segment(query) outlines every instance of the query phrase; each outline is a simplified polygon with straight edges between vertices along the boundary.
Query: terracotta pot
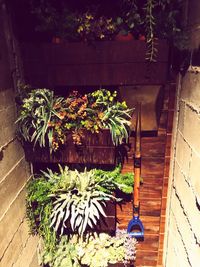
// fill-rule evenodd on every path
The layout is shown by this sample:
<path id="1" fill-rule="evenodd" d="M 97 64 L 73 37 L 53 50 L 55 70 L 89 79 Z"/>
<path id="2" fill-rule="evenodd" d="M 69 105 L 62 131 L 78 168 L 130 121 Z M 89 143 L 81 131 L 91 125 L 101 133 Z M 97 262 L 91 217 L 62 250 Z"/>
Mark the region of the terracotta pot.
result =
<path id="1" fill-rule="evenodd" d="M 139 38 L 137 38 L 141 41 L 145 41 L 146 39 L 146 37 L 144 35 L 140 34 L 139 33 Z"/>
<path id="2" fill-rule="evenodd" d="M 62 39 L 59 37 L 54 36 L 52 39 L 52 43 L 57 44 L 58 44 L 62 43 Z"/>
<path id="3" fill-rule="evenodd" d="M 134 40 L 134 36 L 129 32 L 128 34 L 124 34 L 118 33 L 115 38 L 115 40 L 120 41 L 127 41 Z"/>

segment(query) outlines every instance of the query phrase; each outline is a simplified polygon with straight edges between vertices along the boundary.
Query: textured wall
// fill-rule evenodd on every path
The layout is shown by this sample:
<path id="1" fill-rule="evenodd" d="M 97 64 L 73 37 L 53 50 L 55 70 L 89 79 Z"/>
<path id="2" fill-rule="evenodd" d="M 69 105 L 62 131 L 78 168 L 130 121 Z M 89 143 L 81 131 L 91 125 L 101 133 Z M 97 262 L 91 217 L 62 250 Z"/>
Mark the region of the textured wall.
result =
<path id="1" fill-rule="evenodd" d="M 179 76 L 177 80 L 177 92 L 176 107 L 173 131 L 173 143 L 171 153 L 170 172 L 170 176 L 166 217 L 166 226 L 164 248 L 164 256 L 163 265 L 166 267 L 200 267 L 200 135 L 200 68 L 191 66 L 184 77 Z M 199 47 L 200 41 L 200 0 L 187 0 L 187 24 L 190 31 L 190 47 L 194 50 Z"/>
<path id="2" fill-rule="evenodd" d="M 37 266 L 34 256 L 37 243 L 37 238 L 29 236 L 27 223 L 25 219 L 25 185 L 30 176 L 29 168 L 26 162 L 25 162 L 23 150 L 16 139 L 15 132 L 16 109 L 15 104 L 15 92 L 13 88 L 13 72 L 15 71 L 13 63 L 11 59 L 12 55 L 9 44 L 12 42 L 12 35 L 9 31 L 6 10 L 4 5 L 1 1 L 0 6 L 0 23 L 1 27 L 0 36 L 0 267 L 29 267 L 29 266 L 33 267 Z"/>
<path id="3" fill-rule="evenodd" d="M 164 266 L 170 267 L 172 266 L 181 267 L 188 266 L 199 267 L 200 259 L 200 177 L 200 140 L 199 136 L 200 130 L 200 72 L 195 72 L 191 68 L 183 79 L 179 78 L 179 85 L 177 99 L 176 117 L 174 123 L 174 134 L 170 175 L 170 183 L 169 187 L 166 231 L 165 242 Z"/>

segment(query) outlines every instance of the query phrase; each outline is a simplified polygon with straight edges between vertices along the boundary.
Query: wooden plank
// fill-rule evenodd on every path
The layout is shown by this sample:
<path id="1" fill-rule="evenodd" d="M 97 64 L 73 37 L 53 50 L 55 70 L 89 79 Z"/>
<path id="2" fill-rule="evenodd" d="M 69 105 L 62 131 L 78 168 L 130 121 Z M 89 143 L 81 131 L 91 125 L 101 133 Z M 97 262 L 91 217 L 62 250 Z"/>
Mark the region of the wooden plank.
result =
<path id="1" fill-rule="evenodd" d="M 142 84 L 146 85 L 150 84 L 159 85 L 166 81 L 166 64 L 162 62 L 154 63 L 153 62 L 150 68 L 148 63 L 140 62 L 113 64 L 114 63 L 106 64 L 98 64 L 68 65 L 54 65 L 56 64 L 48 65 L 41 62 L 25 62 L 24 66 L 25 72 L 25 77 L 27 81 L 31 84 L 35 84 L 38 86 L 48 87 L 57 86 L 98 86 L 102 85 L 106 86 L 123 85 Z"/>
<path id="2" fill-rule="evenodd" d="M 98 42 L 93 46 L 89 46 L 84 43 L 68 43 L 60 45 L 50 44 L 21 44 L 24 66 L 26 83 L 27 82 L 39 87 L 72 86 L 81 86 L 120 85 L 143 84 L 161 84 L 165 83 L 167 76 L 168 54 L 168 45 L 164 42 L 160 42 L 159 45 L 160 49 L 156 63 L 150 63 L 145 61 L 145 57 L 146 47 L 145 42 L 138 41 L 120 42 L 111 41 L 109 42 Z"/>
<path id="3" fill-rule="evenodd" d="M 158 177 L 163 177 L 164 165 L 164 158 L 151 158 L 151 160 L 148 156 L 146 159 L 143 155 L 142 158 L 142 167 L 145 167 L 143 168 L 142 169 L 141 175 L 143 178 L 148 177 L 153 177 L 151 176 Z"/>
<path id="4" fill-rule="evenodd" d="M 32 143 L 25 143 L 25 156 L 27 161 L 35 162 L 52 163 L 73 163 L 78 164 L 76 163 L 83 164 L 109 164 L 114 165 L 115 163 L 116 154 L 115 147 L 112 141 L 111 135 L 109 130 L 105 129 L 97 133 L 92 133 L 86 130 L 81 133 L 83 133 L 82 144 L 80 145 L 75 145 L 73 142 L 72 134 L 73 133 L 69 132 L 66 137 L 65 143 L 58 151 L 50 153 L 50 150 L 47 148 L 42 148 L 38 146 L 34 148 Z"/>
<path id="5" fill-rule="evenodd" d="M 42 43 L 38 44 L 28 43 L 22 43 L 21 45 L 22 55 L 25 60 L 38 61 L 44 60 L 50 64 L 82 64 L 101 63 L 106 64 L 111 62 L 115 63 L 130 62 L 145 62 L 146 47 L 146 43 L 142 41 L 136 40 L 127 42 L 111 41 L 96 42 L 91 45 L 83 42 L 68 42 L 61 44 Z M 167 42 L 163 41 L 159 41 L 157 46 L 158 50 L 158 54 L 157 59 L 158 62 L 168 62 L 168 52 L 169 48 Z"/>
<path id="6" fill-rule="evenodd" d="M 148 137 L 142 138 L 142 155 L 145 155 L 145 157 L 164 157 L 165 155 L 165 141 L 166 137 L 164 136 L 160 136 L 162 137 L 156 138 Z"/>
<path id="7" fill-rule="evenodd" d="M 157 234 L 145 234 L 144 241 L 142 242 L 138 242 L 137 248 L 142 250 L 145 251 L 145 250 L 148 251 L 158 251 L 158 245 L 159 235 Z"/>
<path id="8" fill-rule="evenodd" d="M 135 266 L 139 267 L 150 266 L 148 267 L 152 266 L 156 266 L 157 262 L 157 258 L 158 252 L 156 251 L 150 251 L 138 250 L 136 255 L 136 259 Z"/>

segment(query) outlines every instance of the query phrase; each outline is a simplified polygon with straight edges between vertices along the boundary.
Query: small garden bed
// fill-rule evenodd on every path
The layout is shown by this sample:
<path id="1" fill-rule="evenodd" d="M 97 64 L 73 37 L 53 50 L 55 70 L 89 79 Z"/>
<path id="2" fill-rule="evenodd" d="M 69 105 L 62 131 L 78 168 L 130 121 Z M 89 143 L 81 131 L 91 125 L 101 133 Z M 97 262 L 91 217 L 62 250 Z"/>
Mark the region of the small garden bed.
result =
<path id="1" fill-rule="evenodd" d="M 19 135 L 25 147 L 26 155 L 27 160 L 36 162 L 38 161 L 45 162 L 49 161 L 53 162 L 76 163 L 111 164 L 115 164 L 115 147 L 128 139 L 130 131 L 130 122 L 132 110 L 128 109 L 125 102 L 118 102 L 116 99 L 116 92 L 112 93 L 104 89 L 98 90 L 89 94 L 82 96 L 75 92 L 70 95 L 66 98 L 54 96 L 54 92 L 47 89 L 36 89 L 29 92 L 23 97 L 18 120 Z"/>
<path id="2" fill-rule="evenodd" d="M 50 169 L 45 172 L 43 171 L 39 176 L 34 178 L 28 183 L 27 206 L 27 214 L 32 234 L 39 234 L 42 238 L 41 263 L 51 267 L 72 266 L 98 266 L 100 267 L 109 266 L 118 262 L 129 263 L 135 259 L 135 240 L 128 236 L 125 232 L 117 231 L 114 237 L 116 224 L 115 213 L 115 203 L 122 200 L 113 195 L 116 189 L 126 193 L 132 193 L 133 174 L 120 174 L 120 166 L 112 171 L 104 171 L 96 169 L 82 172 L 72 171 L 67 167 L 63 169 L 60 165 L 60 172 L 52 172 Z M 112 218 L 112 224 L 107 223 Z M 105 228 L 106 224 L 108 228 Z"/>
<path id="3" fill-rule="evenodd" d="M 63 163 L 82 163 L 86 165 L 90 163 L 102 163 L 101 158 L 102 148 L 106 149 L 104 157 L 106 164 L 115 162 L 115 148 L 128 139 L 130 131 L 130 121 L 132 110 L 128 109 L 125 102 L 117 102 L 116 97 L 116 92 L 112 93 L 104 89 L 98 90 L 83 96 L 79 96 L 78 92 L 74 92 L 66 98 L 55 96 L 53 91 L 46 89 L 35 89 L 25 93 L 22 99 L 18 121 L 19 136 L 24 146 L 27 159 L 33 162 L 49 162 L 60 163 L 58 172 L 54 172 L 50 169 L 41 171 L 39 175 L 34 175 L 27 188 L 27 214 L 32 234 L 38 234 L 42 240 L 40 256 L 42 265 L 52 267 L 67 267 L 90 266 L 102 267 L 118 263 L 128 264 L 135 259 L 135 241 L 124 232 L 116 231 L 116 203 L 123 201 L 115 193 L 120 191 L 127 195 L 133 192 L 133 174 L 122 174 L 120 165 L 110 172 L 99 169 L 83 170 L 72 170 L 67 166 L 63 166 Z M 111 149 L 112 154 L 107 153 Z"/>

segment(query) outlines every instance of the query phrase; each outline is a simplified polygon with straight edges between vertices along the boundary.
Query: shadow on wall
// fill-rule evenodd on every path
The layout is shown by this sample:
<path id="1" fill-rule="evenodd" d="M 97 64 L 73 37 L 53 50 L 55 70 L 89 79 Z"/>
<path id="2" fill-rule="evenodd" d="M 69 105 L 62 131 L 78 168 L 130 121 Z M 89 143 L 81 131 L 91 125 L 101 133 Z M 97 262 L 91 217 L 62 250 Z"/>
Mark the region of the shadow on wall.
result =
<path id="1" fill-rule="evenodd" d="M 137 103 L 140 102 L 141 104 L 141 127 L 142 131 L 147 132 L 154 132 L 158 130 L 158 128 L 161 112 L 163 106 L 164 94 L 163 86 L 159 85 L 136 85 L 134 86 L 123 86 L 119 87 L 119 96 L 121 101 L 125 100 L 129 108 L 133 108 L 136 107 Z M 132 124 L 132 129 L 135 129 L 135 117 L 133 117 Z"/>

